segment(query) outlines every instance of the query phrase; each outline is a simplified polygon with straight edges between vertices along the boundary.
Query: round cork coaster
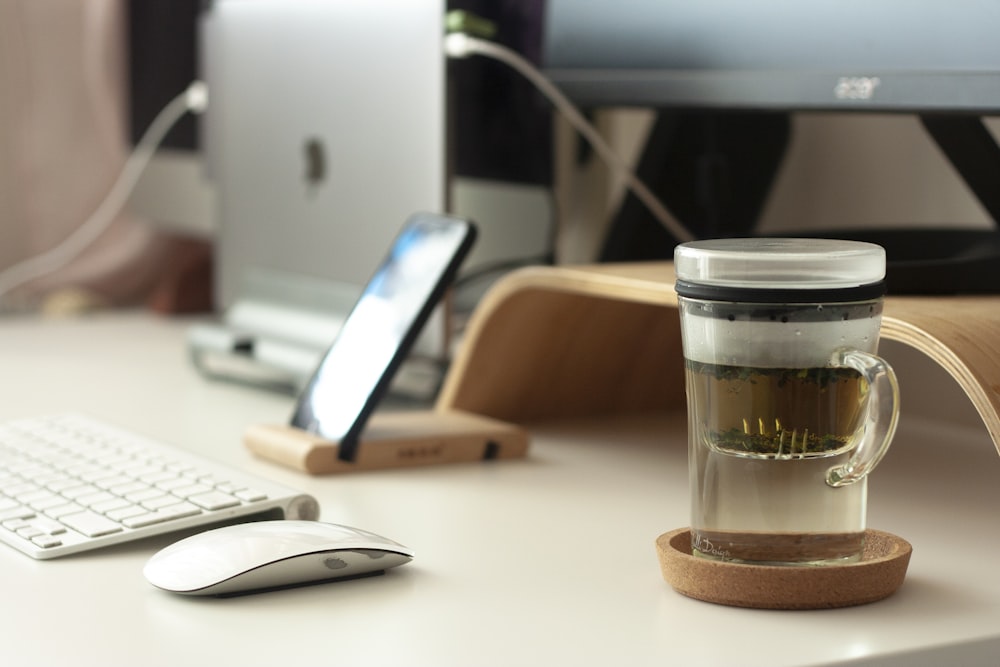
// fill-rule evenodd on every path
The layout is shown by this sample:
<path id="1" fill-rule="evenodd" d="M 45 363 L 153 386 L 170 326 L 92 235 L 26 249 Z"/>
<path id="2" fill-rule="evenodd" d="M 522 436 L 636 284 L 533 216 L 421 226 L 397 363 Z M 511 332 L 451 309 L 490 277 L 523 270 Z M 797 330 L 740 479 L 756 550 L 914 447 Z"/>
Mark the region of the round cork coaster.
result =
<path id="1" fill-rule="evenodd" d="M 861 561 L 840 565 L 808 566 L 788 566 L 756 565 L 709 560 L 692 556 L 690 528 L 682 528 L 661 535 L 655 543 L 664 579 L 679 593 L 700 600 L 731 606 L 767 609 L 817 609 L 842 607 L 865 604 L 886 598 L 898 589 L 903 582 L 913 547 L 905 540 L 889 533 L 873 530 L 866 531 L 864 549 Z"/>

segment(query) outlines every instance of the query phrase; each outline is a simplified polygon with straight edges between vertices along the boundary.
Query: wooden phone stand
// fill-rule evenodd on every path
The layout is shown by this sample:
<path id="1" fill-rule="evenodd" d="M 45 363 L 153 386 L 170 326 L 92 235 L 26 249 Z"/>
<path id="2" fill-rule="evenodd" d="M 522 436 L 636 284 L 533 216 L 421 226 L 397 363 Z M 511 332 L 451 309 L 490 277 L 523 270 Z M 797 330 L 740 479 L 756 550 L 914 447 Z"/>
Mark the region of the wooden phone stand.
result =
<path id="1" fill-rule="evenodd" d="M 361 435 L 354 462 L 338 459 L 338 443 L 289 425 L 260 424 L 249 427 L 244 434 L 244 445 L 258 456 L 310 474 L 322 474 L 523 457 L 528 449 L 528 432 L 512 424 L 466 412 L 450 410 L 426 410 L 376 413 L 369 419 Z"/>

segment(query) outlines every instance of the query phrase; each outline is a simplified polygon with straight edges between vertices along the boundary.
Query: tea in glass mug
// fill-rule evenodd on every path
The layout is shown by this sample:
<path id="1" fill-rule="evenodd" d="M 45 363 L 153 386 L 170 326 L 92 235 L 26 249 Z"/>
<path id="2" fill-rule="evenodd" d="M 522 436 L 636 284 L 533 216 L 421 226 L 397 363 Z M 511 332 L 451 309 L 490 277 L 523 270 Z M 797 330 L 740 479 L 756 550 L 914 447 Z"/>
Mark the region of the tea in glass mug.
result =
<path id="1" fill-rule="evenodd" d="M 817 565 L 855 561 L 861 558 L 866 527 L 867 476 L 885 454 L 898 423 L 898 384 L 890 366 L 876 355 L 884 294 L 885 253 L 881 247 L 866 243 L 820 239 L 752 239 L 703 240 L 677 246 L 675 256 L 687 392 L 692 551 L 698 557 L 760 564 Z"/>

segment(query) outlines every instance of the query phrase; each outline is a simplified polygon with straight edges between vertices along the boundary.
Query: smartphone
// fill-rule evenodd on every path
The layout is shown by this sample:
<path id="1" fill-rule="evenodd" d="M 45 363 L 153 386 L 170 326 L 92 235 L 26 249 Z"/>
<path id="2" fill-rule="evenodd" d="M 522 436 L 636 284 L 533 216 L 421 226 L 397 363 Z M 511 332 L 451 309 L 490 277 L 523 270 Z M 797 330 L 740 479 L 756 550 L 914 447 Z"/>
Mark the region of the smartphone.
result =
<path id="1" fill-rule="evenodd" d="M 477 234 L 474 224 L 464 219 L 418 212 L 407 220 L 345 321 L 336 338 L 299 396 L 290 425 L 339 443 L 338 457 L 346 461 L 354 461 L 361 432 L 368 418 L 388 388 L 398 367 L 409 353 L 415 340 L 471 249 Z"/>

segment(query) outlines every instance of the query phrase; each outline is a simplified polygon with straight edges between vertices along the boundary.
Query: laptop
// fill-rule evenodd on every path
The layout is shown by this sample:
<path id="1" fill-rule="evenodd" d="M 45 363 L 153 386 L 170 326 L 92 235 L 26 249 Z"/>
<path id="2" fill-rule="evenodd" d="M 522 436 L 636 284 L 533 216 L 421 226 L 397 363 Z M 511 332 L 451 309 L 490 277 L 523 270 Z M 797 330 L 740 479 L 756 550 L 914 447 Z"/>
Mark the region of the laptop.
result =
<path id="1" fill-rule="evenodd" d="M 215 295 L 221 321 L 194 326 L 187 337 L 192 358 L 203 373 L 298 389 L 308 378 L 404 221 L 414 212 L 445 210 L 445 66 L 442 47 L 444 0 L 217 0 L 208 4 L 200 22 L 203 76 L 209 87 L 210 106 L 202 121 L 207 169 L 217 193 L 219 228 L 215 253 Z"/>

